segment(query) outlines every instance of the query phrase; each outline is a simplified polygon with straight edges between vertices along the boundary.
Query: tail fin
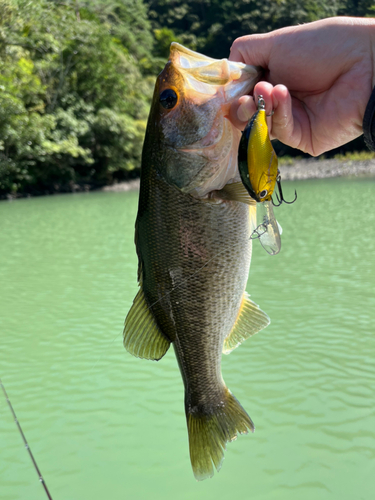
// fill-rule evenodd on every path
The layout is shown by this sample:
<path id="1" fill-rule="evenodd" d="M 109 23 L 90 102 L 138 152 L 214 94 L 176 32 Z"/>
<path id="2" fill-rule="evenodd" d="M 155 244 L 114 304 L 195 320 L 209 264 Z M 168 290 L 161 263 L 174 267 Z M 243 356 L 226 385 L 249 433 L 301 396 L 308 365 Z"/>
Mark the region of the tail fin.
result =
<path id="1" fill-rule="evenodd" d="M 225 387 L 226 393 L 225 398 L 214 408 L 210 407 L 209 411 L 205 412 L 201 409 L 193 408 L 186 410 L 189 439 L 190 458 L 195 478 L 199 481 L 213 476 L 214 472 L 214 466 L 219 471 L 221 467 L 227 442 L 234 441 L 237 437 L 237 433 L 243 434 L 247 434 L 249 429 L 254 433 L 254 425 L 251 419 L 238 401 L 229 390 Z"/>

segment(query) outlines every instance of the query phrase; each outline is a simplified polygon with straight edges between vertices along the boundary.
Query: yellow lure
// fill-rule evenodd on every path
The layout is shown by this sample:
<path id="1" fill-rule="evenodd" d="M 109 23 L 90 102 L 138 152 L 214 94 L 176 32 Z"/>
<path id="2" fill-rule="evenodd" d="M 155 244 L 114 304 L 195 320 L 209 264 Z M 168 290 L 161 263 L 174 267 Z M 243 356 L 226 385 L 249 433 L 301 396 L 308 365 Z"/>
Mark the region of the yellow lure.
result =
<path id="1" fill-rule="evenodd" d="M 257 238 L 268 253 L 272 255 L 279 253 L 281 246 L 281 239 L 280 237 L 281 229 L 275 218 L 272 207 L 273 203 L 271 198 L 275 188 L 276 182 L 280 186 L 277 156 L 273 148 L 269 135 L 266 118 L 265 103 L 263 97 L 259 95 L 258 100 L 258 109 L 251 119 L 243 132 L 239 147 L 238 160 L 238 166 L 242 182 L 252 198 L 258 202 L 257 207 L 257 225 L 251 236 L 252 239 Z"/>
<path id="2" fill-rule="evenodd" d="M 270 139 L 268 129 L 266 118 L 265 103 L 263 97 L 259 95 L 258 100 L 258 109 L 251 119 L 243 132 L 239 148 L 238 164 L 242 182 L 252 198 L 259 202 L 270 201 L 279 175 L 278 167 L 278 160 Z"/>

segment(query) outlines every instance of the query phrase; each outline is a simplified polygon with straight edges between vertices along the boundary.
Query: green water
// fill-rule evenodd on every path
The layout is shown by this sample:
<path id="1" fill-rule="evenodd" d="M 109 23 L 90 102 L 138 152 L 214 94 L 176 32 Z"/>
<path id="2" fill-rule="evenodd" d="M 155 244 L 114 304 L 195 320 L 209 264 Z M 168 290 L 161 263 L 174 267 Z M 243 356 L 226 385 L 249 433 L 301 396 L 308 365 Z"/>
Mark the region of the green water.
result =
<path id="1" fill-rule="evenodd" d="M 284 184 L 287 198 L 296 186 L 298 193 L 297 203 L 274 210 L 284 229 L 281 254 L 271 258 L 256 241 L 248 286 L 253 299 L 271 316 L 272 324 L 222 360 L 225 381 L 255 421 L 256 432 L 229 444 L 222 470 L 212 479 L 197 484 L 190 470 L 182 384 L 172 348 L 160 363 L 132 358 L 122 347 L 122 323 L 137 290 L 133 231 L 138 196 L 137 192 L 84 194 L 28 199 L 0 203 L 0 374 L 54 500 L 149 500 L 224 500 L 229 499 L 276 500 L 373 500 L 375 493 L 375 294 L 375 179 L 337 179 Z M 46 498 L 3 396 L 0 391 L 0 500 L 37 500 Z"/>

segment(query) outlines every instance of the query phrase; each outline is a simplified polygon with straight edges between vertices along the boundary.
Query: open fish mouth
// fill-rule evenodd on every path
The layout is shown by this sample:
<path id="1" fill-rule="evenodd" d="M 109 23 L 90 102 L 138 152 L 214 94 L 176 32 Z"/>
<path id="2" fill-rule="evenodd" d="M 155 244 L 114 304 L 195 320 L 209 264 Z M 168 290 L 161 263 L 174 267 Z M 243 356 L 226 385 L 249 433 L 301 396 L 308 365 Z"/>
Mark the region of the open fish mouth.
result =
<path id="1" fill-rule="evenodd" d="M 184 187 L 183 191 L 197 197 L 205 197 L 209 192 L 222 189 L 229 182 L 239 179 L 237 164 L 237 153 L 240 137 L 240 133 L 226 117 L 232 102 L 242 95 L 249 94 L 260 77 L 261 69 L 225 59 L 217 60 L 195 52 L 177 43 L 171 43 L 170 60 L 184 79 L 184 97 L 200 109 L 199 132 L 192 143 L 178 145 L 178 151 L 184 154 L 201 156 L 207 162 L 191 180 L 189 185 Z"/>
<path id="2" fill-rule="evenodd" d="M 222 59 L 216 60 L 188 49 L 177 43 L 171 43 L 169 61 L 158 77 L 153 100 L 152 116 L 149 120 L 149 130 L 153 129 L 160 139 L 157 144 L 158 148 L 163 149 L 169 161 L 164 163 L 160 170 L 166 181 L 184 192 L 200 198 L 206 196 L 210 191 L 219 190 L 236 177 L 237 169 L 237 153 L 240 137 L 240 133 L 227 118 L 230 106 L 235 99 L 251 92 L 261 73 L 260 68 Z"/>
<path id="3" fill-rule="evenodd" d="M 259 78 L 261 68 L 247 65 L 225 59 L 217 60 L 191 50 L 173 41 L 170 50 L 170 59 L 183 76 L 186 84 L 186 90 L 192 89 L 200 93 L 207 94 L 216 95 L 218 91 L 222 94 L 223 102 L 229 103 L 241 95 L 246 94 L 252 89 Z"/>

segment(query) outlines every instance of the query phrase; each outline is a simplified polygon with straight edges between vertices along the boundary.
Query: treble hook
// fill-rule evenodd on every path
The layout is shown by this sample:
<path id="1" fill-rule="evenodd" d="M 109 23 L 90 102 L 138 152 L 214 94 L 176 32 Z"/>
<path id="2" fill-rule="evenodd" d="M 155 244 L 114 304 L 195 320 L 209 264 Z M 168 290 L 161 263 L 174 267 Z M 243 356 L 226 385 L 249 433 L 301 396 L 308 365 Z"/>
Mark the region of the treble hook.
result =
<path id="1" fill-rule="evenodd" d="M 287 204 L 291 204 L 295 202 L 297 199 L 297 194 L 295 189 L 295 196 L 294 200 L 290 201 L 289 202 L 285 200 L 282 189 L 281 184 L 281 177 L 279 174 L 276 180 L 280 196 L 280 199 L 276 192 L 275 193 L 278 203 L 277 205 L 272 201 L 273 205 L 275 206 L 280 206 L 283 202 Z"/>
<path id="2" fill-rule="evenodd" d="M 278 202 L 278 204 L 274 204 L 276 203 L 274 202 L 272 196 L 271 198 L 273 206 L 277 207 L 281 205 L 282 203 L 282 199 L 280 200 L 275 190 L 274 195 L 275 195 Z"/>

